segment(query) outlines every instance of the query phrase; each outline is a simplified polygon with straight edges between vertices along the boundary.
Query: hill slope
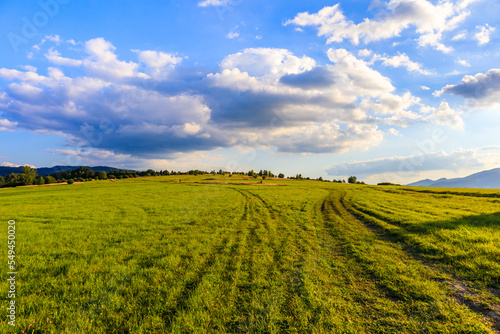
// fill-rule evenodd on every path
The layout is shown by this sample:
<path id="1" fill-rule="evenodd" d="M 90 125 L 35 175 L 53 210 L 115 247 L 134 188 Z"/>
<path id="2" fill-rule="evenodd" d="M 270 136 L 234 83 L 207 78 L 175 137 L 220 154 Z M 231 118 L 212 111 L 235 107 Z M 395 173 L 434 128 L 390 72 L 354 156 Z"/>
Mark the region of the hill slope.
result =
<path id="1" fill-rule="evenodd" d="M 434 181 L 427 179 L 413 183 L 407 185 L 409 186 L 436 187 L 461 188 L 473 188 L 496 189 L 500 189 L 500 167 L 495 169 L 479 172 L 463 178 L 456 178 L 450 179 L 444 178 Z"/>

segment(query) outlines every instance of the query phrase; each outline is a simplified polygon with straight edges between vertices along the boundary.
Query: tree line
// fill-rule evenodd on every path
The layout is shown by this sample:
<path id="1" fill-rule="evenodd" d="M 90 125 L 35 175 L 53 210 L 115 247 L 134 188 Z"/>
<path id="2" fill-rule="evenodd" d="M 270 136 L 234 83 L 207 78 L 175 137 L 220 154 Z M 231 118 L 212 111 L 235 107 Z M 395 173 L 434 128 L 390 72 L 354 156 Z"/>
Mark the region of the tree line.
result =
<path id="1" fill-rule="evenodd" d="M 66 182 L 70 184 L 77 182 L 82 182 L 95 180 L 118 179 L 145 176 L 146 173 L 142 172 L 136 172 L 124 170 L 107 171 L 94 171 L 93 169 L 85 167 L 80 167 L 73 170 L 59 171 L 46 176 L 38 175 L 36 169 L 24 165 L 20 173 L 12 173 L 5 178 L 0 175 L 0 187 L 11 187 L 31 185 L 40 185 Z"/>
<path id="2" fill-rule="evenodd" d="M 263 180 L 267 178 L 274 178 L 285 179 L 285 175 L 282 173 L 275 174 L 267 170 L 261 170 L 258 172 L 251 170 L 247 172 L 230 172 L 221 170 L 217 171 L 213 170 L 211 172 L 199 170 L 190 170 L 186 172 L 163 170 L 157 171 L 150 169 L 141 172 L 125 170 L 99 171 L 95 171 L 91 168 L 85 167 L 81 167 L 71 170 L 61 171 L 45 176 L 38 175 L 36 169 L 29 166 L 23 166 L 20 173 L 12 173 L 5 178 L 0 175 L 0 187 L 11 187 L 31 185 L 40 185 L 58 183 L 65 183 L 72 184 L 75 182 L 83 182 L 96 180 L 121 179 L 154 176 L 183 175 L 227 175 L 230 177 L 233 175 L 245 175 L 256 179 L 260 177 Z M 302 174 L 295 174 L 297 175 L 288 177 L 288 179 L 301 180 L 311 180 L 311 178 L 302 176 Z M 357 181 L 355 175 L 348 178 L 347 183 L 355 184 L 364 184 L 364 182 Z M 329 182 L 346 183 L 346 180 L 325 180 L 321 177 L 314 180 L 325 182 Z"/>

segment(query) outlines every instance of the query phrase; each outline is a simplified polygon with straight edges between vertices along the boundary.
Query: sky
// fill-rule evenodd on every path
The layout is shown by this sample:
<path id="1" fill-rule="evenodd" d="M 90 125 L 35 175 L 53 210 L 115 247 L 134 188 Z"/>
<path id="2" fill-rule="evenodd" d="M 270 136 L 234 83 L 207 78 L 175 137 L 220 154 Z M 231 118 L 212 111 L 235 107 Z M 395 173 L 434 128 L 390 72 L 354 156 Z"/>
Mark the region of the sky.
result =
<path id="1" fill-rule="evenodd" d="M 41 0 L 29 2 L 0 1 L 0 166 L 104 165 L 139 170 L 216 170 L 243 171 L 264 169 L 290 176 L 300 174 L 314 178 L 339 179 L 354 175 L 368 183 L 388 181 L 404 184 L 426 178 L 461 177 L 484 170 L 500 167 L 500 28 L 497 17 L 500 7 L 499 0 L 429 1 L 425 0 L 277 1 L 241 0 L 154 1 Z"/>

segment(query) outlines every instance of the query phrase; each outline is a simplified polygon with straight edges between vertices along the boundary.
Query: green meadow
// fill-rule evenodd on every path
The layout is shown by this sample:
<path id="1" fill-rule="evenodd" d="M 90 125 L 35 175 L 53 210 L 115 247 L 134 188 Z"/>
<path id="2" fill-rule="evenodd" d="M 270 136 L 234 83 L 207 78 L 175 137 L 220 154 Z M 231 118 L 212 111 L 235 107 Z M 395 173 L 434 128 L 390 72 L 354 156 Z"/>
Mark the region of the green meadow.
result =
<path id="1" fill-rule="evenodd" d="M 16 327 L 9 326 L 7 314 L 9 284 L 4 278 L 0 283 L 0 333 L 364 333 L 494 333 L 500 331 L 500 191 L 355 185 L 314 181 L 256 180 L 239 176 L 198 175 L 157 177 L 87 182 L 80 184 L 0 189 L 0 213 L 3 235 L 0 250 L 2 277 L 8 278 L 7 221 L 16 220 L 16 260 L 17 264 Z"/>

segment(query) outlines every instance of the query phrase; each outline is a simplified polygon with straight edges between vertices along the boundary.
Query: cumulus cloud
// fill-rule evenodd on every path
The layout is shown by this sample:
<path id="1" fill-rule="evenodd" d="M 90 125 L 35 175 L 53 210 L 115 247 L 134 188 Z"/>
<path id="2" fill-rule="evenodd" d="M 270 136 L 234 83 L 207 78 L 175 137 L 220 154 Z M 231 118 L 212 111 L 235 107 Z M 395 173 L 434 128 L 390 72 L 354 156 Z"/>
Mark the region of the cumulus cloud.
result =
<path id="1" fill-rule="evenodd" d="M 391 57 L 384 55 L 384 56 L 376 54 L 372 59 L 372 62 L 377 61 L 381 61 L 383 66 L 388 66 L 397 68 L 402 67 L 406 68 L 410 72 L 416 72 L 425 75 L 429 75 L 433 73 L 422 68 L 422 64 L 410 60 L 409 56 L 404 53 L 401 53 L 396 56 Z"/>
<path id="2" fill-rule="evenodd" d="M 342 129 L 337 123 L 324 123 L 315 126 L 280 129 L 272 132 L 268 138 L 282 152 L 340 153 L 356 149 L 366 150 L 379 144 L 383 138 L 383 132 L 379 131 L 377 125 L 362 125 L 350 124 Z"/>
<path id="3" fill-rule="evenodd" d="M 164 69 L 162 68 L 173 66 L 181 63 L 182 59 L 181 57 L 177 57 L 171 54 L 162 52 L 154 51 L 137 51 L 139 61 L 145 64 L 152 69 Z"/>
<path id="4" fill-rule="evenodd" d="M 447 102 L 442 102 L 438 108 L 433 108 L 433 116 L 437 124 L 448 126 L 460 130 L 464 129 L 465 124 L 459 112 L 451 108 Z"/>
<path id="5" fill-rule="evenodd" d="M 85 50 L 90 56 L 89 58 L 85 59 L 83 63 L 86 69 L 93 75 L 100 78 L 113 80 L 114 79 L 119 79 L 127 77 L 133 77 L 136 75 L 138 66 L 136 63 L 130 62 L 120 61 L 114 52 L 116 48 L 114 47 L 112 43 L 101 38 L 97 38 L 87 41 L 85 44 Z"/>
<path id="6" fill-rule="evenodd" d="M 57 50 L 49 49 L 44 53 L 50 64 L 44 76 L 33 67 L 25 67 L 24 71 L 0 68 L 0 77 L 8 83 L 0 95 L 0 131 L 13 128 L 62 134 L 66 137 L 70 146 L 91 147 L 96 151 L 137 158 L 168 157 L 181 152 L 191 152 L 238 146 L 274 147 L 281 152 L 317 153 L 338 152 L 367 148 L 380 143 L 384 135 L 381 125 L 405 126 L 411 122 L 430 121 L 414 111 L 422 106 L 419 99 L 408 92 L 399 95 L 389 79 L 370 67 L 370 63 L 357 57 L 344 49 L 329 49 L 327 53 L 329 63 L 322 65 L 310 57 L 296 55 L 287 49 L 259 48 L 246 49 L 221 59 L 219 70 L 213 72 L 180 66 L 182 58 L 160 51 L 136 50 L 138 62 L 121 60 L 111 42 L 98 38 L 82 43 L 83 49 L 80 59 L 64 58 Z M 434 121 L 456 126 L 449 109 L 437 110 Z M 84 74 L 70 77 L 63 66 L 79 66 Z"/>
<path id="7" fill-rule="evenodd" d="M 139 62 L 146 65 L 148 69 L 147 72 L 152 78 L 158 79 L 170 75 L 173 69 L 182 62 L 183 58 L 175 56 L 175 55 L 168 53 L 148 50 L 144 51 L 136 50 L 131 50 L 138 54 L 138 58 Z"/>
<path id="8" fill-rule="evenodd" d="M 474 38 L 478 41 L 478 45 L 482 45 L 486 44 L 490 42 L 490 35 L 495 29 L 494 27 L 490 27 L 487 23 L 485 26 L 479 26 L 475 29 L 479 30 L 474 36 Z"/>
<path id="9" fill-rule="evenodd" d="M 500 69 L 492 69 L 485 73 L 479 73 L 473 76 L 469 75 L 463 77 L 459 84 L 446 86 L 441 90 L 434 93 L 435 95 L 440 96 L 445 93 L 460 96 L 466 98 L 471 106 L 494 106 L 499 104 L 500 98 Z"/>
<path id="10" fill-rule="evenodd" d="M 325 7 L 317 13 L 312 14 L 305 12 L 297 14 L 295 18 L 287 21 L 285 25 L 293 24 L 301 27 L 310 26 L 317 27 L 319 36 L 327 37 L 327 43 L 339 43 L 345 40 L 350 40 L 355 46 L 361 42 L 368 43 L 392 38 L 400 36 L 402 32 L 410 27 L 414 27 L 419 36 L 419 45 L 424 46 L 429 45 L 444 52 L 453 50 L 441 43 L 442 36 L 445 31 L 453 30 L 470 14 L 467 8 L 475 0 L 464 0 L 455 2 L 447 1 L 441 1 L 434 5 L 431 1 L 421 0 L 392 0 L 381 5 L 378 13 L 373 19 L 365 18 L 362 22 L 357 24 L 347 19 L 341 9 L 339 4 L 332 6 Z"/>
<path id="11" fill-rule="evenodd" d="M 351 84 L 353 89 L 362 89 L 355 95 L 373 95 L 373 93 L 384 92 L 391 92 L 395 89 L 389 78 L 385 77 L 378 72 L 370 68 L 366 62 L 356 58 L 356 57 L 344 49 L 330 49 L 327 53 L 329 58 L 335 65 L 338 75 L 342 77 L 346 84 Z"/>
<path id="12" fill-rule="evenodd" d="M 315 60 L 306 56 L 300 57 L 295 56 L 291 51 L 284 49 L 260 48 L 250 48 L 224 58 L 220 65 L 222 70 L 238 68 L 241 72 L 247 72 L 250 76 L 259 77 L 271 75 L 296 74 L 307 70 L 311 70 L 316 64 Z"/>

